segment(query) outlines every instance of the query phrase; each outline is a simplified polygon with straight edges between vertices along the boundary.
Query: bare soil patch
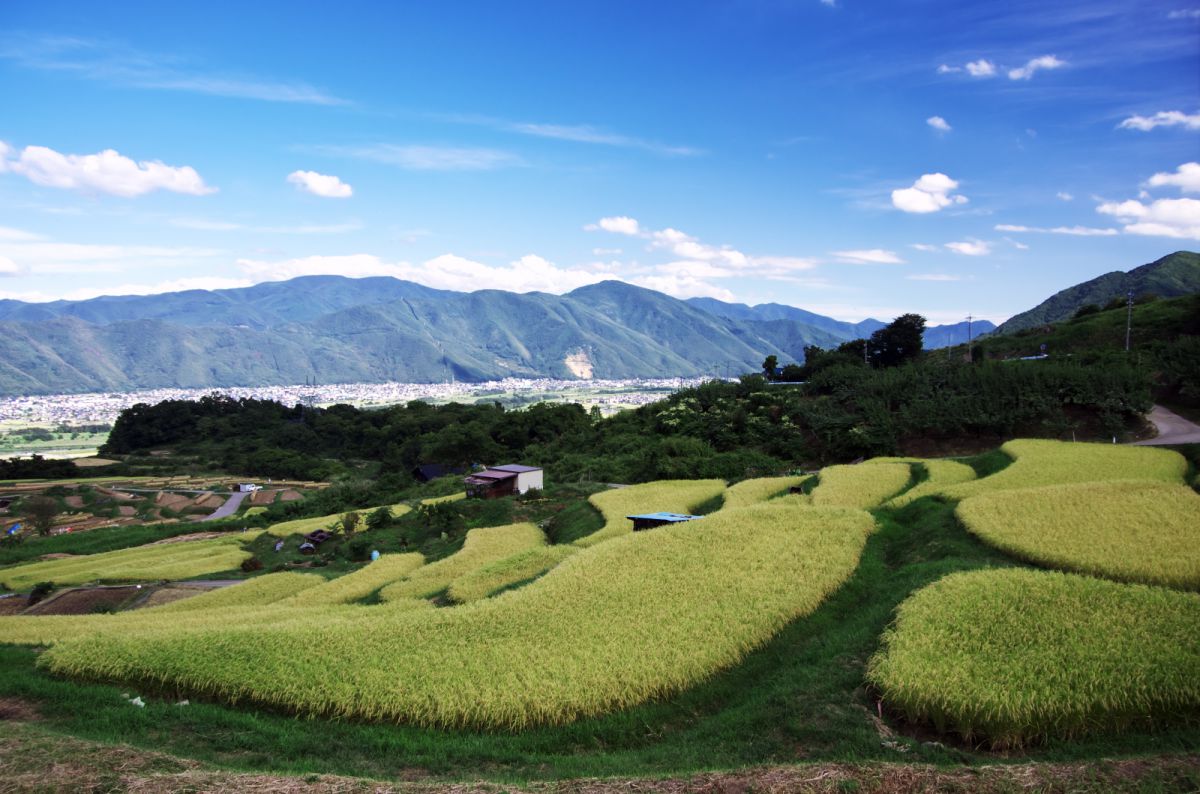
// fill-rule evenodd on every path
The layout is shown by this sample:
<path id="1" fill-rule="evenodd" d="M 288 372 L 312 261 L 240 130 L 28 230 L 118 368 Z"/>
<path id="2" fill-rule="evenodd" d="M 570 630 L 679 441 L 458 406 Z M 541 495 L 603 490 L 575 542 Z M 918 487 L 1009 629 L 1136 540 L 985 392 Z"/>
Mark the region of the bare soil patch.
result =
<path id="1" fill-rule="evenodd" d="M 224 495 L 214 493 L 210 493 L 195 499 L 193 503 L 196 506 L 215 509 L 224 504 L 228 497 Z"/>
<path id="2" fill-rule="evenodd" d="M 63 592 L 29 608 L 24 614 L 31 615 L 85 615 L 103 611 L 116 610 L 140 592 L 137 586 L 128 586 L 93 588 L 77 588 Z"/>
<path id="3" fill-rule="evenodd" d="M 27 604 L 27 598 L 23 595 L 19 595 L 2 598 L 0 598 L 0 616 L 18 614 L 26 608 Z"/>
<path id="4" fill-rule="evenodd" d="M 179 510 L 193 505 L 193 499 L 184 495 L 159 491 L 154 498 L 154 503 L 156 506 L 163 507 L 173 510 Z"/>
<path id="5" fill-rule="evenodd" d="M 30 722 L 38 720 L 42 717 L 33 704 L 16 697 L 0 697 L 0 721 L 9 721 Z"/>
<path id="6" fill-rule="evenodd" d="M 304 497 L 300 492 L 292 489 L 288 489 L 283 491 L 279 497 L 281 502 L 290 502 L 300 500 Z"/>
<path id="7" fill-rule="evenodd" d="M 69 507 L 77 509 L 83 507 L 84 503 L 83 498 L 77 495 L 64 497 L 63 502 Z"/>
<path id="8" fill-rule="evenodd" d="M 175 602 L 199 595 L 207 591 L 202 589 L 186 587 L 161 587 L 154 590 L 151 594 L 136 605 L 134 609 L 143 609 Z"/>
<path id="9" fill-rule="evenodd" d="M 136 515 L 136 510 L 134 507 L 126 505 L 120 505 L 117 509 L 119 515 L 123 517 L 128 517 Z"/>
<path id="10" fill-rule="evenodd" d="M 116 464 L 118 461 L 96 457 L 72 459 L 76 466 L 84 468 L 101 467 Z"/>
<path id="11" fill-rule="evenodd" d="M 279 492 L 278 490 L 261 490 L 252 493 L 250 497 L 250 504 L 255 506 L 260 505 L 269 505 L 274 503 Z"/>
<path id="12" fill-rule="evenodd" d="M 46 560 L 66 559 L 78 556 L 78 555 L 67 553 L 50 553 L 48 554 L 40 555 L 38 560 L 48 561 Z"/>

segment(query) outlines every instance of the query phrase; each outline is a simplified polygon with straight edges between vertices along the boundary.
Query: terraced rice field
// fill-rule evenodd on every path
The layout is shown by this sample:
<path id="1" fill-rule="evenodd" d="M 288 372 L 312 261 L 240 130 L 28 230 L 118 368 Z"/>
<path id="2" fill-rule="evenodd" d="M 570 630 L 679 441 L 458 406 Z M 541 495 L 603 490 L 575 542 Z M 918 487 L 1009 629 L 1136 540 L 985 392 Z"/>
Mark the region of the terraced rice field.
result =
<path id="1" fill-rule="evenodd" d="M 811 495 L 813 506 L 842 507 L 866 510 L 879 506 L 882 502 L 902 490 L 910 481 L 912 474 L 910 464 L 898 462 L 883 462 L 867 465 L 837 465 L 824 468 L 820 473 L 820 482 Z"/>
<path id="2" fill-rule="evenodd" d="M 625 516 L 633 514 L 653 512 L 671 512 L 688 514 L 725 491 L 725 483 L 720 480 L 670 480 L 654 482 L 606 491 L 590 496 L 589 501 L 604 517 L 605 525 L 599 530 L 577 541 L 576 545 L 586 547 L 632 533 L 632 524 Z"/>
<path id="3" fill-rule="evenodd" d="M 789 493 L 789 489 L 799 486 L 812 479 L 811 475 L 747 479 L 730 487 L 724 493 L 724 508 L 735 508 L 758 504 Z"/>
<path id="4" fill-rule="evenodd" d="M 468 533 L 462 548 L 451 556 L 417 569 L 406 578 L 382 588 L 379 592 L 380 600 L 387 601 L 409 598 L 428 598 L 446 589 L 458 578 L 527 550 L 542 548 L 546 543 L 545 534 L 534 524 L 523 523 L 506 526 L 474 529 Z"/>
<path id="5" fill-rule="evenodd" d="M 998 472 L 982 479 L 945 487 L 939 492 L 942 496 L 959 499 L 994 491 L 1057 484 L 1089 483 L 1117 480 L 1143 480 L 1180 484 L 1187 472 L 1187 461 L 1177 453 L 1169 450 L 1145 447 L 1023 439 L 1007 442 L 1000 449 L 1015 460 L 1012 464 Z"/>
<path id="6" fill-rule="evenodd" d="M 1144 481 L 1113 481 L 1000 491 L 972 497 L 958 504 L 956 515 L 969 530 L 988 543 L 1019 558 L 1040 565 L 1093 574 L 1121 581 L 1140 582 L 1200 591 L 1200 495 L 1187 486 Z"/>
<path id="7" fill-rule="evenodd" d="M 1084 576 L 1020 569 L 955 573 L 919 591 L 900 606 L 895 625 L 883 636 L 883 648 L 871 661 L 867 678 L 885 692 L 885 702 L 911 719 L 971 739 L 984 738 L 1001 747 L 1163 725 L 1195 716 L 1200 706 L 1200 596 L 1161 588 L 1115 583 Z"/>
<path id="8" fill-rule="evenodd" d="M 873 521 L 863 512 L 766 505 L 714 513 L 700 526 L 679 526 L 619 538 L 572 556 L 530 586 L 459 608 L 402 614 L 377 607 L 350 607 L 322 619 L 207 631 L 155 632 L 152 641 L 105 632 L 57 645 L 43 657 L 53 671 L 132 683 L 151 679 L 225 699 L 250 699 L 298 711 L 435 725 L 510 728 L 562 722 L 632 704 L 688 686 L 733 663 L 795 617 L 810 612 L 853 571 Z M 326 684 L 320 688 L 305 685 L 318 670 Z"/>
<path id="9" fill-rule="evenodd" d="M 562 545 L 533 548 L 490 564 L 455 579 L 448 589 L 448 596 L 453 602 L 464 603 L 481 600 L 490 596 L 496 591 L 542 575 L 580 550 L 574 546 Z"/>
<path id="10" fill-rule="evenodd" d="M 243 561 L 252 556 L 242 545 L 258 536 L 258 532 L 232 534 L 222 538 L 165 544 L 154 544 L 109 552 L 23 564 L 0 570 L 0 582 L 10 590 L 26 589 L 40 582 L 53 582 L 60 585 L 105 581 L 179 580 L 238 568 Z"/>
<path id="11" fill-rule="evenodd" d="M 424 557 L 418 553 L 384 555 L 359 570 L 342 576 L 315 587 L 305 589 L 284 601 L 285 605 L 296 606 L 352 603 L 369 597 L 385 586 L 405 578 L 424 564 Z"/>
<path id="12" fill-rule="evenodd" d="M 939 495 L 949 486 L 971 481 L 976 479 L 976 473 L 971 466 L 956 461 L 931 459 L 933 460 L 914 460 L 913 462 L 923 466 L 928 478 L 888 501 L 885 506 L 891 508 L 898 508 L 924 497 Z"/>
<path id="13" fill-rule="evenodd" d="M 342 517 L 347 511 L 316 517 L 292 520 L 271 525 L 266 531 L 270 534 L 279 537 L 285 537 L 296 534 L 307 534 L 320 529 L 329 529 L 340 525 Z M 398 503 L 389 507 L 394 517 L 402 516 L 412 509 L 408 504 Z M 379 507 L 362 508 L 356 511 L 364 518 Z"/>

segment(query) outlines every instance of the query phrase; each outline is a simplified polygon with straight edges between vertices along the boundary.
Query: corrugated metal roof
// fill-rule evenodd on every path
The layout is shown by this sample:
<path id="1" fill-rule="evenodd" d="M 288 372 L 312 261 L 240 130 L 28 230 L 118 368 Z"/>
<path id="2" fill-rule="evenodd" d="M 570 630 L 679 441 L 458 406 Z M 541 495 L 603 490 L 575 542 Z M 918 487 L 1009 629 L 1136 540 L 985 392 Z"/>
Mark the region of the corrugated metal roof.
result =
<path id="1" fill-rule="evenodd" d="M 540 471 L 541 467 L 533 467 L 516 464 L 506 464 L 508 465 L 503 465 L 491 467 L 491 470 L 512 472 L 517 473 L 524 473 L 536 471 Z"/>
<path id="2" fill-rule="evenodd" d="M 466 478 L 468 481 L 478 479 L 478 480 L 495 481 L 513 478 L 519 473 L 515 472 L 510 472 L 493 469 L 489 469 L 484 471 L 473 473 Z"/>
<path id="3" fill-rule="evenodd" d="M 630 515 L 625 517 L 630 520 L 639 519 L 652 520 L 668 522 L 681 522 L 703 518 L 699 516 L 666 512 L 659 512 L 650 514 Z"/>

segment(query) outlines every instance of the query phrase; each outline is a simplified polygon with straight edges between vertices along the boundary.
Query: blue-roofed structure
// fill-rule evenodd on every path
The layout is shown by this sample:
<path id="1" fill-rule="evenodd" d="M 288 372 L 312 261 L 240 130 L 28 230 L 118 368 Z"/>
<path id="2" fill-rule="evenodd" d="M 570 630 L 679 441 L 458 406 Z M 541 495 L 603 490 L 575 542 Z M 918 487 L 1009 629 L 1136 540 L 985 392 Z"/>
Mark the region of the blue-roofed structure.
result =
<path id="1" fill-rule="evenodd" d="M 702 518 L 701 516 L 663 512 L 627 516 L 634 524 L 634 532 L 666 525 L 685 522 Z"/>

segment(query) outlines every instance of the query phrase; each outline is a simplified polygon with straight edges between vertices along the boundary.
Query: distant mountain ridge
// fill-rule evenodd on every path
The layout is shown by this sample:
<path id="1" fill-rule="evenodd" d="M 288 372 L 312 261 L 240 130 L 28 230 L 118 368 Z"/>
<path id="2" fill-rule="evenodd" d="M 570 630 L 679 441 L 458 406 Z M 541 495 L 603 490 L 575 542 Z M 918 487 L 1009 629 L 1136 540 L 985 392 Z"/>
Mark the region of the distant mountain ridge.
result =
<path id="1" fill-rule="evenodd" d="M 1113 298 L 1122 298 L 1131 290 L 1135 296 L 1150 293 L 1164 298 L 1175 297 L 1200 292 L 1200 253 L 1179 251 L 1127 272 L 1115 271 L 1060 291 L 1030 310 L 1015 315 L 1000 326 L 997 332 L 1007 333 L 1070 319 L 1078 309 L 1090 304 L 1103 305 Z"/>
<path id="2" fill-rule="evenodd" d="M 623 282 L 607 281 L 560 295 L 484 290 L 463 294 L 384 277 L 353 279 L 337 276 L 312 276 L 236 289 L 183 292 L 149 296 L 116 296 L 36 304 L 0 299 L 0 395 L 69 393 L 174 387 L 189 388 L 296 384 L 311 377 L 323 382 L 482 380 L 506 377 L 609 378 L 720 375 L 757 370 L 767 355 L 777 355 L 782 363 L 802 360 L 805 346 L 832 347 L 869 334 L 885 325 L 875 318 L 852 324 L 781 304 L 744 305 L 699 297 L 685 301 Z M 1126 274 L 1110 274 L 1058 294 L 1037 309 L 1058 301 L 1044 316 L 1074 313 L 1074 303 L 1111 290 L 1115 275 L 1161 295 L 1174 288 L 1200 292 L 1200 256 L 1183 251 Z M 926 328 L 925 347 L 934 348 L 966 342 L 966 322 Z M 970 329 L 974 337 L 993 329 L 991 323 L 976 321 Z"/>

